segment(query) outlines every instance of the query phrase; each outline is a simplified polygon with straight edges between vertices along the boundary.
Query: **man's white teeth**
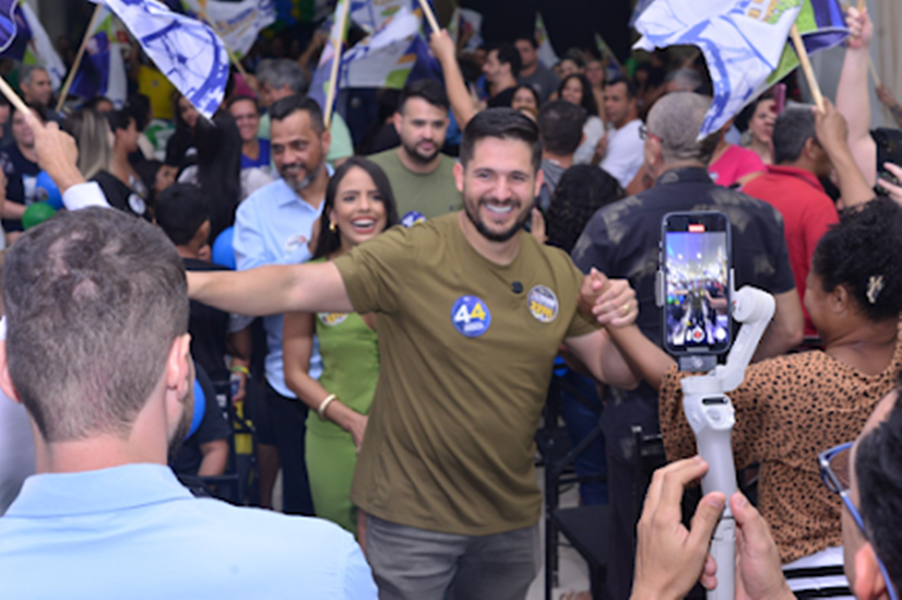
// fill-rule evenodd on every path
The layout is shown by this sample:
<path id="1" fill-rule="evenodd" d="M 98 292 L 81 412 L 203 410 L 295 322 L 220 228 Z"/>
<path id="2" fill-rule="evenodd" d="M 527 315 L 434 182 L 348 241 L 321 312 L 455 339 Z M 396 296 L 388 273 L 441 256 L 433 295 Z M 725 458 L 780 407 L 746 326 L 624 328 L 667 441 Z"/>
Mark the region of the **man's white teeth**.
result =
<path id="1" fill-rule="evenodd" d="M 489 204 L 485 204 L 486 208 L 490 211 L 497 214 L 507 214 L 513 210 L 513 205 L 511 204 L 501 206 L 497 205 Z"/>

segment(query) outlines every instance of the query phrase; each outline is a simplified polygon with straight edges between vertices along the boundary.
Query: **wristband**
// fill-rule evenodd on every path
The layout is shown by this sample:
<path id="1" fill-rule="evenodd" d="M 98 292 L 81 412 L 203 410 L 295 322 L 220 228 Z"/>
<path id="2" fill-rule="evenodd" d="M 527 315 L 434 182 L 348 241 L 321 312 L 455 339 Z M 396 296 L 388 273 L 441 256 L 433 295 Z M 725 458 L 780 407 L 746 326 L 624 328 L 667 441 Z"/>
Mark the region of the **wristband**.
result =
<path id="1" fill-rule="evenodd" d="M 335 394 L 330 394 L 322 401 L 317 410 L 318 415 L 321 420 L 326 421 L 325 412 L 328 406 L 337 398 Z"/>
<path id="2" fill-rule="evenodd" d="M 249 369 L 247 367 L 238 365 L 240 366 L 234 366 L 230 368 L 230 373 L 238 373 L 242 374 L 247 377 L 250 375 Z"/>

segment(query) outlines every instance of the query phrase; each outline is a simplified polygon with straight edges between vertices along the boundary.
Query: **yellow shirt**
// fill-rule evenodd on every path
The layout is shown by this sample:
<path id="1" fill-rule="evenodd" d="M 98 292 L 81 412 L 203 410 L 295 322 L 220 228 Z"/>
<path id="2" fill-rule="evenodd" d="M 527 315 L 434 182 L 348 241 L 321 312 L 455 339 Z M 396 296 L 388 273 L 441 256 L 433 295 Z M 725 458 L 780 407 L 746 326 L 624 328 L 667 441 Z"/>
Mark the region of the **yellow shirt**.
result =
<path id="1" fill-rule="evenodd" d="M 176 89 L 158 69 L 141 64 L 137 77 L 139 93 L 144 94 L 149 98 L 154 118 L 168 120 L 174 119 L 173 102 L 173 93 Z"/>

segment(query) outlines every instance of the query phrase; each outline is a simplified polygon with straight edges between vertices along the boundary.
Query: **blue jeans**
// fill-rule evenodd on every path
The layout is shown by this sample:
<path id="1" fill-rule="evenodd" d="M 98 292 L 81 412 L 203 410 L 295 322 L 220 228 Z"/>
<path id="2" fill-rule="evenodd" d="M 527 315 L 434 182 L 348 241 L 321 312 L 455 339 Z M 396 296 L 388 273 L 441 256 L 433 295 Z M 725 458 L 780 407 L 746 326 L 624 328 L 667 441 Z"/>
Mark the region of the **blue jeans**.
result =
<path id="1" fill-rule="evenodd" d="M 568 369 L 561 378 L 581 395 L 579 399 L 562 387 L 561 392 L 561 413 L 566 423 L 572 446 L 576 446 L 594 430 L 599 426 L 599 417 L 602 406 L 594 380 Z M 580 484 L 580 496 L 584 506 L 604 504 L 608 503 L 607 466 L 605 451 L 605 437 L 601 435 L 576 458 L 574 466 L 578 476 L 602 475 L 606 478 L 602 480 L 590 480 Z M 582 400 L 586 400 L 597 406 L 597 412 L 586 406 Z"/>

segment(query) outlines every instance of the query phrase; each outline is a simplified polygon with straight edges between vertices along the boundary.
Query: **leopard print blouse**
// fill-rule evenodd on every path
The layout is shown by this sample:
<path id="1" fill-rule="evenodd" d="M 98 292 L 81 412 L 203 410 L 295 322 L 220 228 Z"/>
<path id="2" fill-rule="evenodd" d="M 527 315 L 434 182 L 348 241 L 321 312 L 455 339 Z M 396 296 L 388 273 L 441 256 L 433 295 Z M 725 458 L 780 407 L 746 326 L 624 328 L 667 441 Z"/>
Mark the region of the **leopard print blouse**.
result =
<path id="1" fill-rule="evenodd" d="M 817 458 L 822 451 L 856 438 L 876 405 L 895 386 L 902 363 L 902 343 L 899 337 L 891 364 L 880 374 L 868 376 L 820 351 L 812 351 L 770 359 L 749 366 L 741 386 L 728 394 L 736 410 L 732 441 L 737 470 L 759 462 L 758 508 L 769 524 L 784 564 L 842 543 L 840 521 L 841 499 L 822 483 Z M 684 415 L 680 379 L 693 374 L 678 372 L 675 366 L 664 377 L 659 396 L 659 414 L 667 458 L 672 461 L 692 456 L 697 452 L 694 435 Z"/>

